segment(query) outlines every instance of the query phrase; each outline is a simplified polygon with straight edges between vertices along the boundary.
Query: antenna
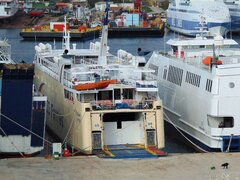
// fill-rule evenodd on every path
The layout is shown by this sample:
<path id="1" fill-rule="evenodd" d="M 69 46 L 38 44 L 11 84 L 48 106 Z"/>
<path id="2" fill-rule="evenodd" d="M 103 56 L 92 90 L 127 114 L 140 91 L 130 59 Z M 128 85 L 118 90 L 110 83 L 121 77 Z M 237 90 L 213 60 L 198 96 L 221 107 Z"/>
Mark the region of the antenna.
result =
<path id="1" fill-rule="evenodd" d="M 70 50 L 70 34 L 69 30 L 67 30 L 66 16 L 64 16 L 64 32 L 63 39 L 62 48 L 66 50 Z"/>
<path id="2" fill-rule="evenodd" d="M 98 64 L 102 65 L 106 65 L 107 63 L 107 47 L 108 31 L 108 0 L 106 0 L 106 11 L 105 9 L 106 14 L 104 20 L 104 24 L 102 28 L 102 35 L 100 45 L 100 50 L 98 60 Z"/>
<path id="3" fill-rule="evenodd" d="M 213 56 L 211 64 L 211 66 L 212 68 L 212 65 L 216 65 L 216 62 L 218 58 L 215 53 L 215 45 L 214 44 L 212 45 L 213 49 Z"/>

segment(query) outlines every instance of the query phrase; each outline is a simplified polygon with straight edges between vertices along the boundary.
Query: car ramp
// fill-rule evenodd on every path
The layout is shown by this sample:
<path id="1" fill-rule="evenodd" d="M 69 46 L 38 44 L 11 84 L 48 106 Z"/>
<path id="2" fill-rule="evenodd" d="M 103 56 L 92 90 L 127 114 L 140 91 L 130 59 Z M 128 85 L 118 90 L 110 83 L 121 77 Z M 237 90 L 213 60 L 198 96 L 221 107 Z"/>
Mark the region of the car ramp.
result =
<path id="1" fill-rule="evenodd" d="M 105 146 L 103 151 L 101 151 L 95 152 L 96 155 L 101 158 L 111 158 L 116 159 L 133 158 L 155 158 L 168 155 L 165 152 L 161 151 L 155 147 L 154 146 L 152 147 L 146 148 L 142 145 L 132 145 L 126 144 L 128 145 L 113 145 Z"/>

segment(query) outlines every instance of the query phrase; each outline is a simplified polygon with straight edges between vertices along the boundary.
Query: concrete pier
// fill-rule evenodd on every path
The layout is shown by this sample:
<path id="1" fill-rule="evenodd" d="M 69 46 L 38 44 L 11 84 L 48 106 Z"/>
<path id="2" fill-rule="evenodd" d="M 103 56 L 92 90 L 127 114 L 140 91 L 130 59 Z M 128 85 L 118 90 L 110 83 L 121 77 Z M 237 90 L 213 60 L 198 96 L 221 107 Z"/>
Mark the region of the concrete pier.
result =
<path id="1" fill-rule="evenodd" d="M 50 159 L 46 159 L 43 157 L 28 158 L 12 159 L 0 159 L 0 180 L 7 180 L 11 179 L 22 180 L 36 180 L 41 179 L 48 180 L 89 179 L 89 180 L 102 179 L 106 180 L 109 179 L 117 180 L 115 179 L 137 179 L 135 180 L 144 179 L 154 179 L 169 180 L 173 179 L 180 180 L 220 180 L 227 179 L 236 180 L 240 179 L 240 153 L 196 153 L 192 154 L 170 154 L 170 156 L 151 159 L 103 159 L 93 156 L 84 156 L 61 158 L 58 160 Z M 224 169 L 221 165 L 226 162 L 229 163 L 229 167 Z"/>

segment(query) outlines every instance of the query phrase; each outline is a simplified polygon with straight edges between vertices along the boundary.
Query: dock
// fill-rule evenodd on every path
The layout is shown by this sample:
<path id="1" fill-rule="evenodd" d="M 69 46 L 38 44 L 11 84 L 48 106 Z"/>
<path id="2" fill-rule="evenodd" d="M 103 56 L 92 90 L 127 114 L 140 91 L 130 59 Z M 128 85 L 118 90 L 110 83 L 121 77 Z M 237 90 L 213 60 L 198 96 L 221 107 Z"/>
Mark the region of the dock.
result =
<path id="1" fill-rule="evenodd" d="M 95 156 L 87 156 L 63 157 L 58 160 L 52 158 L 46 159 L 43 157 L 25 158 L 15 159 L 0 159 L 0 168 L 1 180 L 14 179 L 22 180 L 33 179 L 43 179 L 47 180 L 58 179 L 105 179 L 155 179 L 168 180 L 179 179 L 190 180 L 229 179 L 240 179 L 239 165 L 240 153 L 197 153 L 189 154 L 170 154 L 165 157 L 156 158 L 124 159 L 113 159 L 99 158 Z M 222 163 L 229 163 L 228 168 L 222 167 Z"/>

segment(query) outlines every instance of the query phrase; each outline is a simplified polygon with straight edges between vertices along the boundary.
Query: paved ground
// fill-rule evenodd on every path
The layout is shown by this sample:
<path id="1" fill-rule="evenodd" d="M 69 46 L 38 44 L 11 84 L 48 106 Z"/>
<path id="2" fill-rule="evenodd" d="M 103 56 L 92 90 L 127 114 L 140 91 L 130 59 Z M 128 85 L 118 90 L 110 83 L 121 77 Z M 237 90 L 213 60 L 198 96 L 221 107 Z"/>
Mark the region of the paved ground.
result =
<path id="1" fill-rule="evenodd" d="M 13 179 L 20 180 L 36 180 L 41 179 L 48 180 L 61 180 L 90 179 L 88 180 L 102 179 L 107 180 L 123 179 L 127 180 L 132 179 L 140 180 L 153 179 L 170 180 L 174 179 L 179 180 L 221 180 L 225 179 L 238 180 L 240 179 L 240 153 L 208 153 L 204 154 L 198 153 L 193 154 L 176 154 L 154 159 L 101 159 L 97 157 L 77 157 L 63 158 L 59 160 L 39 158 L 6 159 L 0 160 L 0 179 L 3 180 Z M 228 169 L 223 169 L 220 165 L 226 162 L 230 163 Z"/>

